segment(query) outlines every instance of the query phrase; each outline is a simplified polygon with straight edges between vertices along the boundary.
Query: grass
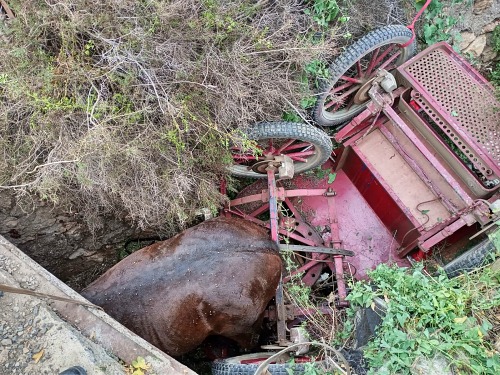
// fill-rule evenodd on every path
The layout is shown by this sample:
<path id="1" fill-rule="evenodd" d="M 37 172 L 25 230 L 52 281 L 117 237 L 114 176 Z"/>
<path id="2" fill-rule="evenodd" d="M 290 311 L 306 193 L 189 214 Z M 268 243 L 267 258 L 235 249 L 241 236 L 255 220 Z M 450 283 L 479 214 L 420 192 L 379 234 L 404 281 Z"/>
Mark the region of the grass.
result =
<path id="1" fill-rule="evenodd" d="M 388 308 L 376 335 L 369 343 L 364 353 L 370 367 L 370 373 L 385 374 L 408 374 L 424 358 L 444 358 L 450 367 L 461 374 L 497 374 L 500 370 L 500 357 L 494 346 L 493 324 L 499 325 L 495 317 L 500 312 L 500 275 L 489 267 L 451 279 L 443 275 L 432 277 L 423 270 L 421 265 L 413 269 L 405 269 L 383 264 L 370 273 L 371 283 L 357 282 L 348 298 L 354 306 L 370 307 L 374 297 L 378 296 L 386 301 Z"/>
<path id="2" fill-rule="evenodd" d="M 493 67 L 490 76 L 490 80 L 497 90 L 497 97 L 500 98 L 500 62 L 497 62 Z M 491 42 L 493 49 L 496 53 L 500 53 L 500 25 L 497 25 L 492 33 L 492 37 Z"/>

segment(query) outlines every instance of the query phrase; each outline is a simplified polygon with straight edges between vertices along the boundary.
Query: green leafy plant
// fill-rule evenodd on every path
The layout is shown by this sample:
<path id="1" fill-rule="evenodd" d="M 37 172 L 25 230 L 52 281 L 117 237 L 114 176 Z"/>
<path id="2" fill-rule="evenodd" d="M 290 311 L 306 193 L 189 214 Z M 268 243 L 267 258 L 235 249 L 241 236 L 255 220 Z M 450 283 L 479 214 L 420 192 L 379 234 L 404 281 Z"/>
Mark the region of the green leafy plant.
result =
<path id="1" fill-rule="evenodd" d="M 297 122 L 299 123 L 303 121 L 301 117 L 295 112 L 291 111 L 285 111 L 284 113 L 283 111 L 282 118 L 283 120 L 289 122 Z"/>
<path id="2" fill-rule="evenodd" d="M 441 41 L 448 41 L 451 37 L 450 30 L 458 21 L 458 19 L 447 15 L 443 10 L 444 5 L 442 1 L 437 0 L 433 0 L 429 5 L 424 14 L 425 22 L 423 26 L 422 38 L 428 46 Z M 418 10 L 422 8 L 426 1 L 424 0 L 416 0 L 415 5 Z M 463 2 L 460 0 L 456 0 L 452 3 L 458 3 Z"/>
<path id="3" fill-rule="evenodd" d="M 369 274 L 372 284 L 361 282 L 354 284 L 352 292 L 348 298 L 354 306 L 371 307 L 375 295 L 386 301 L 388 307 L 386 313 L 374 339 L 370 341 L 365 352 L 372 373 L 407 374 L 419 359 L 442 356 L 456 369 L 461 373 L 484 374 L 498 374 L 500 370 L 500 357 L 486 338 L 493 325 L 488 321 L 489 311 L 500 307 L 500 277 L 487 267 L 480 272 L 449 279 L 444 275 L 433 277 L 426 275 L 421 264 L 411 270 L 382 264 Z"/>
<path id="4" fill-rule="evenodd" d="M 500 63 L 497 62 L 494 66 L 490 75 L 490 79 L 493 85 L 496 87 L 497 91 L 497 97 L 500 98 Z M 492 34 L 491 43 L 494 51 L 498 53 L 500 53 L 500 25 L 497 25 L 494 30 Z"/>
<path id="5" fill-rule="evenodd" d="M 325 61 L 317 60 L 313 60 L 305 66 L 304 70 L 309 80 L 312 81 L 315 88 L 319 87 L 322 80 L 327 80 L 330 76 L 330 72 L 328 66 Z"/>
<path id="6" fill-rule="evenodd" d="M 144 358 L 140 356 L 138 356 L 127 368 L 127 373 L 133 375 L 144 375 L 151 367 L 151 365 L 147 363 L 146 362 Z"/>
<path id="7" fill-rule="evenodd" d="M 319 25 L 323 27 L 327 27 L 338 16 L 340 9 L 336 0 L 313 0 L 309 2 L 311 6 L 304 12 L 312 16 L 313 20 Z M 345 19 L 344 22 L 345 22 L 349 19 Z"/>
<path id="8" fill-rule="evenodd" d="M 493 31 L 492 33 L 491 42 L 492 47 L 495 52 L 500 52 L 500 25 L 497 25 Z"/>

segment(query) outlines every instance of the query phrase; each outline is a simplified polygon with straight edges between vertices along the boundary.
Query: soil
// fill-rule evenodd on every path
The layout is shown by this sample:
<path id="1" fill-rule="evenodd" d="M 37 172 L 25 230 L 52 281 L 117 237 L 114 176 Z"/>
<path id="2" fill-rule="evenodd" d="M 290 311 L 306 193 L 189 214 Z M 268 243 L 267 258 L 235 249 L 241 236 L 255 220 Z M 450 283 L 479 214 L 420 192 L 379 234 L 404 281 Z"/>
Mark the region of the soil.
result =
<path id="1" fill-rule="evenodd" d="M 142 238 L 151 237 L 160 235 L 149 231 L 142 231 L 136 228 L 124 218 L 118 217 L 101 217 L 99 223 L 93 223 L 94 228 L 90 227 L 79 214 L 66 207 L 56 207 L 41 200 L 35 201 L 29 200 L 23 197 L 17 197 L 14 192 L 0 189 L 0 234 L 18 247 L 38 263 L 78 292 L 117 262 L 127 249 L 129 243 L 136 242 Z"/>

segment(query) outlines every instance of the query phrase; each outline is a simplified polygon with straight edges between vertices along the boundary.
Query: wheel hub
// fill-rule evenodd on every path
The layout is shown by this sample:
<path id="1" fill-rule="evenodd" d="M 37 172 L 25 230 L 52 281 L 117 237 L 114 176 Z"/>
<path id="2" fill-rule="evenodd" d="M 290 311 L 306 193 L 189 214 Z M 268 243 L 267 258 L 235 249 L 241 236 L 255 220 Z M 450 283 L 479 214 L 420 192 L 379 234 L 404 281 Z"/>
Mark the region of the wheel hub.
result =
<path id="1" fill-rule="evenodd" d="M 362 104 L 369 100 L 370 98 L 368 94 L 369 91 L 372 86 L 373 81 L 375 80 L 376 76 L 371 78 L 370 78 L 364 83 L 363 83 L 354 96 L 353 100 L 354 104 Z"/>
<path id="2" fill-rule="evenodd" d="M 281 163 L 281 162 L 275 159 L 273 155 L 266 155 L 266 160 L 259 161 L 255 163 L 250 167 L 252 171 L 261 174 L 267 174 L 267 169 L 270 167 L 274 168 L 277 171 Z"/>

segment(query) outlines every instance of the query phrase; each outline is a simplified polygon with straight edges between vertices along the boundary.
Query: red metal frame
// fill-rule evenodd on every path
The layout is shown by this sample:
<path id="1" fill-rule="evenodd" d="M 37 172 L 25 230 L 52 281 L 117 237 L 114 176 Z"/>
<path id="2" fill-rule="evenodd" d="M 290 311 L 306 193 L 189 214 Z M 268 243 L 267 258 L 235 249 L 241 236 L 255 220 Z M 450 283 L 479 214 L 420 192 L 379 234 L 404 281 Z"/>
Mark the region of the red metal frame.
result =
<path id="1" fill-rule="evenodd" d="M 499 186 L 484 190 L 488 196 L 481 200 L 463 179 L 464 174 L 457 173 L 456 166 L 466 168 L 430 128 L 426 133 L 421 128 L 430 125 L 418 117 L 422 107 L 416 99 L 419 94 L 465 139 L 470 140 L 469 146 L 495 174 L 500 170 L 482 146 L 477 144 L 422 86 L 403 70 L 409 65 L 429 51 L 424 51 L 397 69 L 407 87 L 401 87 L 389 94 L 384 92 L 375 80 L 368 92 L 371 99 L 366 109 L 335 135 L 335 140 L 344 145 L 332 154 L 336 157 L 322 166 L 324 176 L 296 176 L 290 185 L 295 189 L 285 189 L 275 177 L 275 167 L 267 167 L 267 189 L 256 183 L 254 193 L 231 200 L 223 213 L 239 216 L 270 229 L 272 240 L 279 244 L 280 239 L 286 243 L 294 242 L 309 246 L 352 250 L 357 256 L 347 259 L 344 255 L 316 252 L 311 247 L 309 259 L 290 275 L 283 276 L 276 295 L 276 309 L 269 309 L 266 317 L 278 320 L 278 340 L 282 345 L 286 340 L 286 321 L 301 315 L 307 317 L 308 311 L 284 306 L 283 285 L 295 274 L 303 272 L 302 281 L 310 287 L 316 283 L 326 264 L 336 282 L 337 306 L 346 306 L 347 289 L 345 280 L 346 263 L 353 267 L 358 279 L 366 277 L 366 272 L 384 262 L 392 262 L 402 266 L 411 265 L 404 256 L 417 247 L 413 259 L 422 260 L 437 245 L 448 239 L 471 231 L 466 228 L 476 223 L 483 225 L 490 221 L 489 204 L 500 198 Z M 347 89 L 343 96 L 350 96 L 349 89 L 357 85 L 356 77 L 342 77 L 347 83 L 333 89 L 334 93 Z M 387 56 L 376 50 L 367 68 L 367 74 Z M 401 190 L 399 171 L 408 177 L 407 191 Z M 467 74 L 477 75 L 469 65 L 455 57 Z M 292 216 L 285 216 L 278 210 L 278 204 L 283 204 Z M 261 220 L 259 216 L 269 211 L 269 220 Z M 261 202 L 250 210 L 244 206 Z M 363 74 L 358 63 L 357 72 L 360 78 Z M 288 141 L 283 147 L 293 146 L 293 141 Z M 446 53 L 454 54 L 450 47 L 446 47 Z M 376 157 L 379 155 L 388 159 L 383 162 Z M 477 83 L 481 86 L 485 81 L 478 78 Z M 417 17 L 430 2 L 428 0 Z"/>

